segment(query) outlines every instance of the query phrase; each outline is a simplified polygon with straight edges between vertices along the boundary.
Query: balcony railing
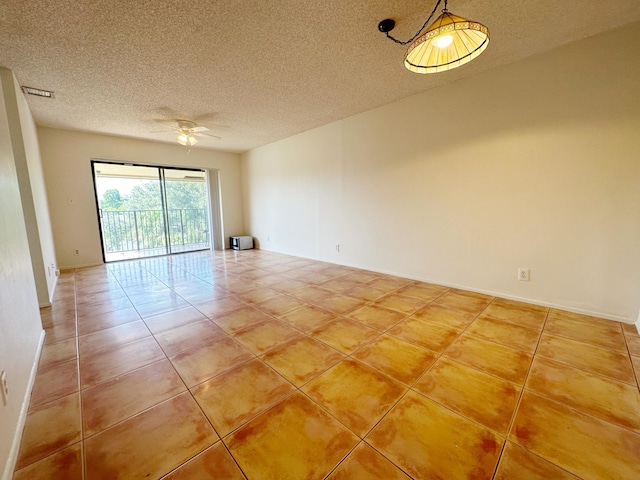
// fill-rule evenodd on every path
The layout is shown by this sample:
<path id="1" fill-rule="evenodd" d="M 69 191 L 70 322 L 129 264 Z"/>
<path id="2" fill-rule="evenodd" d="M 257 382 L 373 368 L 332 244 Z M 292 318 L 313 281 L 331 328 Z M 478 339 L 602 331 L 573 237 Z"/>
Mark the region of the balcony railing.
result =
<path id="1" fill-rule="evenodd" d="M 109 254 L 125 252 L 138 252 L 154 250 L 160 252 L 155 254 L 167 253 L 167 234 L 172 251 L 187 251 L 208 248 L 209 244 L 209 234 L 207 213 L 205 209 L 172 209 L 167 211 L 168 234 L 165 230 L 165 218 L 162 210 L 139 210 L 135 211 L 101 210 L 101 216 L 105 254 Z"/>

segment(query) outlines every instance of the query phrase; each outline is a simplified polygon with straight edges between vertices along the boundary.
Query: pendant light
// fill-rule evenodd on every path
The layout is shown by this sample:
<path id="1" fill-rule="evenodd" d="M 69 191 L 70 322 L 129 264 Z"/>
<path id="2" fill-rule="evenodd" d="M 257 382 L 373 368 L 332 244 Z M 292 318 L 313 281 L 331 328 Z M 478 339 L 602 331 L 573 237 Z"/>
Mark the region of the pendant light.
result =
<path id="1" fill-rule="evenodd" d="M 481 24 L 450 13 L 447 8 L 448 0 L 444 0 L 444 8 L 441 15 L 425 30 L 425 28 L 435 13 L 442 0 L 438 0 L 430 15 L 415 35 L 407 41 L 401 41 L 388 34 L 395 26 L 395 21 L 391 19 L 382 20 L 378 26 L 379 30 L 396 43 L 409 46 L 405 55 L 404 64 L 407 69 L 416 73 L 437 73 L 453 69 L 465 64 L 479 56 L 487 48 L 489 41 L 489 31 L 487 27 Z"/>

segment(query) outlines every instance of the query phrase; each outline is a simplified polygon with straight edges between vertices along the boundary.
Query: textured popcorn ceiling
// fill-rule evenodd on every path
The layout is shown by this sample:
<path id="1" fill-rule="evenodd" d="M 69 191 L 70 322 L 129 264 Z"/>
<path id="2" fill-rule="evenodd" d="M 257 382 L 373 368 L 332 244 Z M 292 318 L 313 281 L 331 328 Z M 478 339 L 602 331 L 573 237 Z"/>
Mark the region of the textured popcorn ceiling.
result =
<path id="1" fill-rule="evenodd" d="M 164 0 L 0 0 L 0 64 L 13 70 L 21 84 L 55 91 L 55 99 L 27 97 L 38 125 L 174 142 L 175 133 L 152 133 L 164 129 L 153 120 L 187 119 L 224 127 L 211 131 L 223 139 L 201 139 L 199 146 L 235 151 L 243 151 L 281 139 L 546 50 L 640 20 L 640 0 L 539 0 L 532 1 L 450 0 L 449 8 L 453 13 L 485 23 L 491 31 L 491 42 L 486 52 L 472 63 L 452 71 L 428 76 L 411 73 L 402 66 L 404 47 L 389 41 L 376 29 L 379 21 L 390 16 L 398 23 L 392 34 L 406 40 L 420 27 L 436 2 L 413 0 L 207 0 L 176 1 Z M 425 112 L 426 119 L 436 112 Z"/>

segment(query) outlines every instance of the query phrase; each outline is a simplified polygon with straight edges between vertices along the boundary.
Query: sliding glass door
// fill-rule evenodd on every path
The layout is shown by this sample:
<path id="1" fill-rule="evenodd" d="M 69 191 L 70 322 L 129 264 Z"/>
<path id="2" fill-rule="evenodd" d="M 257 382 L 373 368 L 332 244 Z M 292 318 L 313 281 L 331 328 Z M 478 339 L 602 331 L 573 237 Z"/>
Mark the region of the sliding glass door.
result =
<path id="1" fill-rule="evenodd" d="M 210 245 L 210 237 L 207 184 L 205 171 L 197 170 L 143 166 L 94 161 L 92 163 L 104 258 L 106 262 L 208 249 Z"/>

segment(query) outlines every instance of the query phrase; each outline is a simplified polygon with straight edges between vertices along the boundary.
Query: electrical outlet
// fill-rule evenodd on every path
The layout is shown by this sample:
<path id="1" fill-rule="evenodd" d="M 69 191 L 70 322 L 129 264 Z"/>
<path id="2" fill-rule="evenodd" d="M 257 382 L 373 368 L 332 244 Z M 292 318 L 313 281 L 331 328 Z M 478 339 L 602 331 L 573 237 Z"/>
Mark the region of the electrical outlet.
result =
<path id="1" fill-rule="evenodd" d="M 518 271 L 518 280 L 521 281 L 529 281 L 530 279 L 530 270 L 526 268 L 519 268 Z"/>
<path id="2" fill-rule="evenodd" d="M 3 405 L 6 406 L 8 401 L 8 392 L 9 394 L 6 375 L 6 371 L 3 370 L 0 374 L 0 388 L 2 395 Z"/>
<path id="3" fill-rule="evenodd" d="M 79 249 L 74 249 L 74 256 L 79 256 L 80 254 L 80 253 Z"/>
<path id="4" fill-rule="evenodd" d="M 340 250 L 340 245 L 338 242 L 335 246 L 336 253 L 337 251 L 339 254 Z"/>

